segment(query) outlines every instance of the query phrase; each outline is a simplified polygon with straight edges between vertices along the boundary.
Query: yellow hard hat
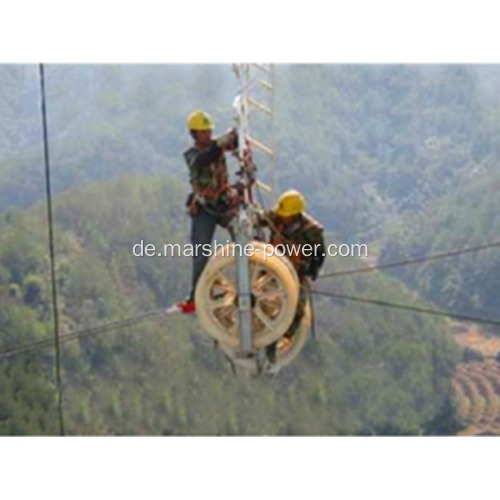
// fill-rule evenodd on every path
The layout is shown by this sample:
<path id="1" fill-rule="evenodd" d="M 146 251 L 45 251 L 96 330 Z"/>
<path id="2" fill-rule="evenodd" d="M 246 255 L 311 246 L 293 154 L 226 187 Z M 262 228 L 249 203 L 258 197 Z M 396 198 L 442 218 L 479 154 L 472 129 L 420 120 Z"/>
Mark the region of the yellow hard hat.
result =
<path id="1" fill-rule="evenodd" d="M 188 117 L 187 121 L 187 125 L 189 130 L 199 131 L 210 130 L 214 128 L 212 120 L 210 116 L 205 112 L 200 110 L 196 110 L 191 113 Z"/>
<path id="2" fill-rule="evenodd" d="M 283 193 L 280 197 L 275 207 L 274 208 L 274 212 L 279 216 L 283 217 L 287 217 L 300 214 L 301 212 L 305 210 L 306 204 L 304 196 L 299 192 L 295 190 L 290 190 Z"/>

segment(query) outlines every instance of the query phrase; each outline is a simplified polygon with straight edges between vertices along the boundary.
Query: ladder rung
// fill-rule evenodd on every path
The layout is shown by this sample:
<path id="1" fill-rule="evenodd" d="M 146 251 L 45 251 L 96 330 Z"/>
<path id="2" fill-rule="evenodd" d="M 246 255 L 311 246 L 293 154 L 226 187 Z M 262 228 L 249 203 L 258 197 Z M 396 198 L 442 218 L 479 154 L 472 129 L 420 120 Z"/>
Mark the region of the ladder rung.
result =
<path id="1" fill-rule="evenodd" d="M 256 182 L 257 186 L 263 190 L 264 191 L 268 193 L 272 193 L 272 188 L 266 184 L 262 182 L 257 179 Z"/>
<path id="2" fill-rule="evenodd" d="M 268 107 L 261 103 L 249 97 L 248 99 L 248 103 L 251 105 L 252 105 L 262 111 L 270 115 L 272 115 L 272 110 Z"/>
<path id="3" fill-rule="evenodd" d="M 265 72 L 270 73 L 271 71 L 271 69 L 267 67 L 262 64 L 258 63 L 252 63 L 252 65 L 261 70 Z"/>
<path id="4" fill-rule="evenodd" d="M 259 83 L 264 87 L 269 90 L 274 90 L 274 86 L 269 82 L 261 79 L 258 79 Z"/>
<path id="5" fill-rule="evenodd" d="M 247 138 L 250 143 L 251 144 L 262 151 L 271 156 L 274 154 L 272 149 L 265 145 L 255 139 L 254 139 L 250 137 Z"/>

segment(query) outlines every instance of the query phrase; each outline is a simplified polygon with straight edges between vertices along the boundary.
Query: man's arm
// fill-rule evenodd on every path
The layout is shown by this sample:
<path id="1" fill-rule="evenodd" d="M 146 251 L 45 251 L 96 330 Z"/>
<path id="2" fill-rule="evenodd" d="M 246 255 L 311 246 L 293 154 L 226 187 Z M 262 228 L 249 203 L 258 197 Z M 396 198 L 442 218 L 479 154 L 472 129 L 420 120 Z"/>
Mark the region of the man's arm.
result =
<path id="1" fill-rule="evenodd" d="M 209 176 L 201 175 L 204 168 L 219 160 L 224 151 L 230 151 L 236 149 L 238 144 L 237 132 L 233 128 L 220 137 L 210 143 L 209 147 L 203 150 L 193 147 L 189 149 L 184 153 L 184 157 L 190 172 L 190 181 L 193 187 L 198 187 L 202 189 L 206 187 L 210 181 Z"/>
<path id="2" fill-rule="evenodd" d="M 188 150 L 184 153 L 184 157 L 191 171 L 197 169 L 205 167 L 217 160 L 223 152 L 222 148 L 216 143 L 218 142 L 214 140 L 207 149 L 201 151 L 193 147 Z"/>
<path id="3" fill-rule="evenodd" d="M 238 146 L 238 138 L 236 129 L 231 129 L 217 139 L 212 140 L 210 145 L 207 149 L 200 151 L 193 148 L 189 151 L 193 151 L 197 154 L 188 160 L 192 161 L 195 167 L 202 168 L 217 160 L 224 151 L 234 151 Z"/>
<path id="4" fill-rule="evenodd" d="M 313 249 L 313 254 L 306 258 L 305 270 L 305 274 L 315 280 L 318 274 L 320 269 L 324 263 L 326 251 L 324 237 L 323 227 L 316 223 L 315 224 L 306 229 L 304 236 L 307 241 L 307 243 L 311 245 Z"/>

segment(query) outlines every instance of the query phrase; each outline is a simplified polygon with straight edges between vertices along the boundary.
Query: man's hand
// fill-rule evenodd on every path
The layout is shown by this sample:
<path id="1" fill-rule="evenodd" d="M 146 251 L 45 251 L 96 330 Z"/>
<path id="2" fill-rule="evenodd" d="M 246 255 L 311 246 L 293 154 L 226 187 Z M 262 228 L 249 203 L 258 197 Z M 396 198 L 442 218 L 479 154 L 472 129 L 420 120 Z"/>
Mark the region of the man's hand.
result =
<path id="1" fill-rule="evenodd" d="M 238 147 L 238 137 L 237 130 L 234 128 L 228 131 L 218 138 L 216 140 L 217 143 L 223 150 L 230 151 L 236 150 Z"/>
<path id="2" fill-rule="evenodd" d="M 240 198 L 238 191 L 233 187 L 232 187 L 226 191 L 223 196 L 224 201 L 230 209 L 233 209 L 239 206 Z"/>
<path id="3" fill-rule="evenodd" d="M 312 281 L 316 280 L 318 276 L 320 267 L 317 262 L 315 258 L 310 259 L 306 260 L 305 264 L 304 265 L 304 275 L 310 277 Z"/>

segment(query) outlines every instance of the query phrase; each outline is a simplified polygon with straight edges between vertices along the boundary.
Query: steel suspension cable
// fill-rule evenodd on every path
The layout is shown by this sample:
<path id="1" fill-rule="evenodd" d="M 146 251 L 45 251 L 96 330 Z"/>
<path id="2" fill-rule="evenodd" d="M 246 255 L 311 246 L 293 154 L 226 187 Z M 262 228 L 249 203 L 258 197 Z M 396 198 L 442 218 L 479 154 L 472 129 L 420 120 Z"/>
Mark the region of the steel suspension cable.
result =
<path id="1" fill-rule="evenodd" d="M 54 332 L 55 365 L 57 392 L 57 404 L 60 434 L 64 437 L 65 433 L 64 416 L 62 402 L 62 390 L 61 359 L 59 325 L 59 316 L 58 299 L 55 264 L 55 253 L 53 223 L 52 201 L 50 167 L 50 162 L 47 119 L 45 79 L 44 64 L 40 64 L 39 69 L 40 81 L 42 125 L 44 154 L 46 188 L 46 197 L 48 228 L 48 237 L 51 277 L 52 297 Z"/>
<path id="2" fill-rule="evenodd" d="M 359 297 L 341 294 L 320 290 L 312 290 L 312 294 L 325 296 L 341 300 L 353 301 L 363 303 L 406 310 L 414 312 L 442 316 L 472 322 L 500 326 L 500 320 L 495 320 L 459 314 L 454 312 L 431 309 L 403 304 L 394 303 L 376 299 L 363 297 Z"/>
<path id="3" fill-rule="evenodd" d="M 108 323 L 66 334 L 59 336 L 59 343 L 80 339 L 104 333 L 117 329 L 132 326 L 146 319 L 150 318 L 166 312 L 163 308 L 156 310 L 150 311 L 136 316 Z M 49 339 L 44 339 L 11 347 L 0 351 L 0 360 L 17 354 L 35 351 L 52 345 L 53 341 Z"/>
<path id="4" fill-rule="evenodd" d="M 439 253 L 426 256 L 399 261 L 385 264 L 360 268 L 356 268 L 349 270 L 338 271 L 321 275 L 316 279 L 322 279 L 332 277 L 368 272 L 372 272 L 377 270 L 397 267 L 434 260 L 446 258 L 479 251 L 491 248 L 500 247 L 500 242 L 493 242 L 491 243 L 459 250 L 454 250 L 447 252 Z"/>

